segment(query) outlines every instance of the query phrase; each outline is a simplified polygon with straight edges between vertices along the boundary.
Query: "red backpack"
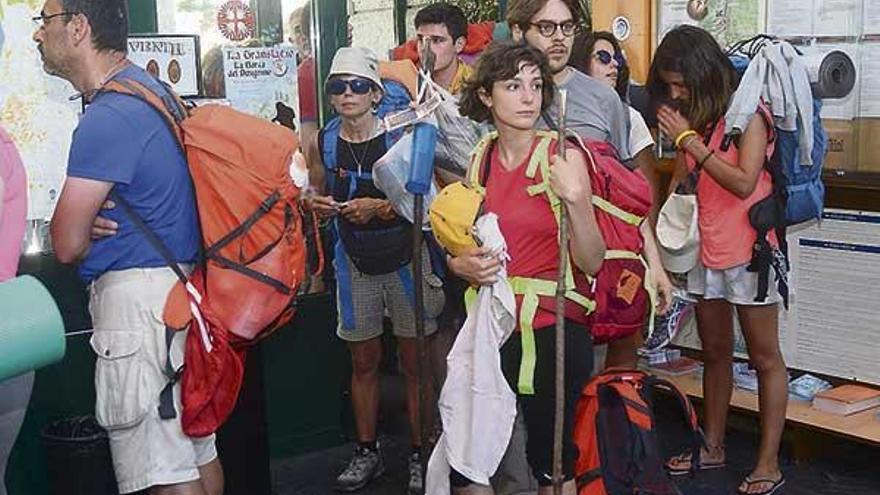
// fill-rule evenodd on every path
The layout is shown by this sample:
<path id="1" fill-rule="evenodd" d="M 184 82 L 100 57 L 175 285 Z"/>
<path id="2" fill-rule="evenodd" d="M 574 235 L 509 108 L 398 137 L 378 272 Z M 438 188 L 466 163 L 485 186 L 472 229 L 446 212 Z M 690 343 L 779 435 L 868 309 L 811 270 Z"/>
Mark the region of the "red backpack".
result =
<path id="1" fill-rule="evenodd" d="M 677 400 L 683 409 L 687 427 L 691 433 L 690 446 L 694 459 L 698 458 L 703 441 L 694 410 L 686 395 L 672 383 L 637 370 L 609 369 L 591 380 L 583 390 L 576 410 L 574 436 L 579 452 L 576 468 L 578 495 L 680 495 L 680 492 L 664 469 L 664 459 L 661 454 L 655 428 L 656 424 L 652 410 L 654 390 L 661 389 L 667 391 Z"/>
<path id="2" fill-rule="evenodd" d="M 652 308 L 651 298 L 647 288 L 647 265 L 641 254 L 644 244 L 644 239 L 639 229 L 653 204 L 650 187 L 644 175 L 638 170 L 632 171 L 620 162 L 612 146 L 601 141 L 582 141 L 591 162 L 590 171 L 595 216 L 606 245 L 605 259 L 594 281 L 594 299 L 597 307 L 591 318 L 591 328 L 594 344 L 601 344 L 632 335 L 643 328 Z"/>
<path id="3" fill-rule="evenodd" d="M 160 415 L 164 420 L 175 417 L 171 385 L 182 378 L 182 426 L 185 433 L 193 437 L 209 436 L 224 422 L 235 406 L 243 375 L 243 353 L 234 349 L 257 341 L 287 323 L 292 318 L 297 289 L 305 276 L 305 248 L 300 215 L 297 202 L 300 192 L 289 176 L 289 166 L 299 141 L 292 130 L 220 105 L 209 105 L 189 110 L 176 95 L 156 80 L 116 79 L 107 83 L 101 90 L 136 97 L 149 104 L 164 117 L 185 154 L 193 182 L 202 238 L 202 259 L 188 278 L 177 265 L 162 242 L 124 201 L 117 201 L 181 278 L 168 295 L 163 317 L 171 339 L 172 331 L 188 329 L 184 369 L 176 370 L 167 362 L 165 371 L 170 380 L 160 396 Z"/>

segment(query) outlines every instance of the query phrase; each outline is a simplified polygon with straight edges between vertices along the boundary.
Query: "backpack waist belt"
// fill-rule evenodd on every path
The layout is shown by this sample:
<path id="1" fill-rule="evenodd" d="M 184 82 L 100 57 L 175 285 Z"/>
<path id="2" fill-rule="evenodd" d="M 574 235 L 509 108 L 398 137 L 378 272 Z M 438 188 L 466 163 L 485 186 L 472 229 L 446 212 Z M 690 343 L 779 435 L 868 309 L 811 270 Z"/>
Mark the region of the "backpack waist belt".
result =
<path id="1" fill-rule="evenodd" d="M 540 296 L 555 298 L 557 286 L 557 282 L 552 280 L 521 277 L 510 277 L 508 281 L 514 294 L 523 296 L 518 318 L 522 351 L 522 355 L 517 385 L 519 393 L 525 395 L 534 395 L 534 374 L 536 363 L 536 350 L 533 324 L 539 305 Z M 595 302 L 577 292 L 571 285 L 564 294 L 567 299 L 584 308 L 586 314 L 592 313 L 595 308 Z M 467 290 L 465 297 L 467 308 L 471 307 L 477 296 L 477 291 L 472 287 Z"/>

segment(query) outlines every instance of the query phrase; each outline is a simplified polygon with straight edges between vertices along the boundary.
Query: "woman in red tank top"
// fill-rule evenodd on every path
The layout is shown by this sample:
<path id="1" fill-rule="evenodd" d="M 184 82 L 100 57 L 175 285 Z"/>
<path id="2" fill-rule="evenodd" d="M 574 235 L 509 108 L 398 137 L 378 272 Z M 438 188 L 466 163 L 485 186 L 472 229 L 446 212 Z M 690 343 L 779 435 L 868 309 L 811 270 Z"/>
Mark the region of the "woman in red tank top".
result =
<path id="1" fill-rule="evenodd" d="M 541 138 L 535 130 L 536 123 L 553 99 L 554 85 L 546 57 L 533 47 L 509 42 L 492 44 L 483 54 L 472 78 L 461 94 L 461 114 L 478 121 L 491 121 L 497 129 L 497 136 L 481 165 L 488 168 L 481 181 L 485 187 L 484 210 L 498 215 L 500 228 L 507 244 L 510 261 L 507 265 L 507 277 L 556 281 L 560 251 L 557 224 L 546 193 L 529 195 L 526 189 L 536 181 L 526 177 L 526 169 Z M 553 436 L 555 331 L 552 298 L 543 297 L 533 320 L 536 361 L 532 393 L 518 394 L 528 438 L 526 448 L 528 461 L 543 495 L 551 492 Z M 550 186 L 567 210 L 572 269 L 593 275 L 602 265 L 605 248 L 593 211 L 591 188 L 585 156 L 577 148 L 568 148 L 563 159 L 553 156 L 550 160 Z M 566 312 L 565 339 L 565 400 L 563 461 L 565 478 L 565 493 L 575 493 L 574 466 L 578 452 L 573 440 L 573 420 L 577 399 L 592 370 L 592 347 L 584 310 L 578 315 Z M 466 254 L 449 259 L 449 269 L 474 286 L 493 285 L 502 263 L 485 248 L 475 248 Z M 501 348 L 501 367 L 513 390 L 517 390 L 516 379 L 524 352 L 518 335 L 513 335 Z M 451 486 L 471 493 L 484 493 L 460 473 L 453 473 Z M 522 299 L 517 298 L 517 312 L 522 311 Z"/>
<path id="2" fill-rule="evenodd" d="M 655 53 L 647 87 L 654 99 L 669 102 L 660 106 L 657 114 L 661 132 L 675 140 L 679 150 L 677 180 L 696 169 L 699 174 L 697 199 L 701 248 L 699 264 L 688 276 L 688 290 L 698 297 L 696 313 L 705 364 L 704 381 L 706 446 L 695 469 L 722 467 L 725 461 L 724 442 L 727 413 L 732 391 L 732 362 L 734 342 L 733 316 L 735 307 L 741 325 L 751 363 L 758 373 L 761 433 L 756 466 L 738 488 L 738 493 L 767 495 L 775 492 L 785 481 L 778 462 L 778 451 L 786 416 L 787 394 L 787 375 L 778 340 L 778 294 L 774 291 L 763 301 L 757 301 L 758 274 L 747 270 L 757 233 L 748 220 L 749 207 L 772 193 L 771 179 L 764 169 L 765 160 L 772 151 L 771 132 L 764 119 L 756 115 L 734 145 L 722 146 L 724 116 L 738 83 L 738 77 L 731 63 L 711 35 L 698 27 L 681 26 L 666 35 Z M 694 461 L 688 452 L 668 461 L 667 468 L 672 475 L 688 473 Z"/>

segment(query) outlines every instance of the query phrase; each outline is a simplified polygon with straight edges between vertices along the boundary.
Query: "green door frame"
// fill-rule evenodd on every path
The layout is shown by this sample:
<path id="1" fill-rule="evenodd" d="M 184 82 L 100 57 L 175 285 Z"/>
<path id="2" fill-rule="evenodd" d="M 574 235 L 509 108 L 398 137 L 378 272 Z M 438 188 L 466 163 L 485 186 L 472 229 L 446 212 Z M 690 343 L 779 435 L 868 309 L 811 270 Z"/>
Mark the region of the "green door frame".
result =
<path id="1" fill-rule="evenodd" d="M 137 1 L 128 2 L 129 10 L 129 29 L 131 33 L 145 34 L 156 33 L 158 29 L 158 20 L 157 15 L 156 0 L 139 0 Z"/>
<path id="2" fill-rule="evenodd" d="M 395 39 L 398 46 L 402 44 L 407 40 L 406 31 L 406 26 L 407 0 L 394 0 L 393 8 L 394 25 Z"/>
<path id="3" fill-rule="evenodd" d="M 312 44 L 315 48 L 317 67 L 317 83 L 321 125 L 327 122 L 333 113 L 323 92 L 323 83 L 328 75 L 332 61 L 337 49 L 348 44 L 348 16 L 346 0 L 321 0 L 317 2 L 313 1 L 313 5 L 318 7 L 312 9 Z"/>

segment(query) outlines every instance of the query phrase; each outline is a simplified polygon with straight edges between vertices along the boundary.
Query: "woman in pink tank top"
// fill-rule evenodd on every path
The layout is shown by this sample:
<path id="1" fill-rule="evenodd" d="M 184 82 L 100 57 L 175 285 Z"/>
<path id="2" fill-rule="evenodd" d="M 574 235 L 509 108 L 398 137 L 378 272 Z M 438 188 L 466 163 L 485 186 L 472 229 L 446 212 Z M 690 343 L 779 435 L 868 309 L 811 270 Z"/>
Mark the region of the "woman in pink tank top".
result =
<path id="1" fill-rule="evenodd" d="M 661 131 L 675 141 L 678 148 L 677 180 L 694 171 L 699 174 L 696 193 L 699 216 L 700 262 L 688 275 L 688 290 L 698 298 L 696 314 L 705 363 L 703 386 L 705 401 L 704 425 L 706 444 L 699 459 L 692 459 L 688 452 L 668 460 L 666 467 L 671 474 L 683 474 L 696 470 L 723 467 L 725 462 L 724 440 L 727 414 L 732 392 L 733 316 L 737 314 L 744 334 L 751 365 L 758 371 L 761 435 L 756 466 L 738 488 L 738 493 L 767 495 L 775 492 L 785 481 L 778 462 L 778 451 L 786 417 L 787 395 L 787 375 L 778 340 L 778 294 L 772 286 L 768 298 L 758 301 L 758 274 L 747 270 L 757 235 L 749 220 L 749 208 L 772 193 L 772 181 L 763 164 L 772 152 L 772 130 L 757 113 L 734 144 L 723 146 L 725 113 L 738 83 L 738 77 L 730 61 L 709 33 L 697 27 L 680 26 L 666 35 L 655 53 L 647 87 L 655 99 L 667 102 L 659 106 L 658 117 Z"/>

